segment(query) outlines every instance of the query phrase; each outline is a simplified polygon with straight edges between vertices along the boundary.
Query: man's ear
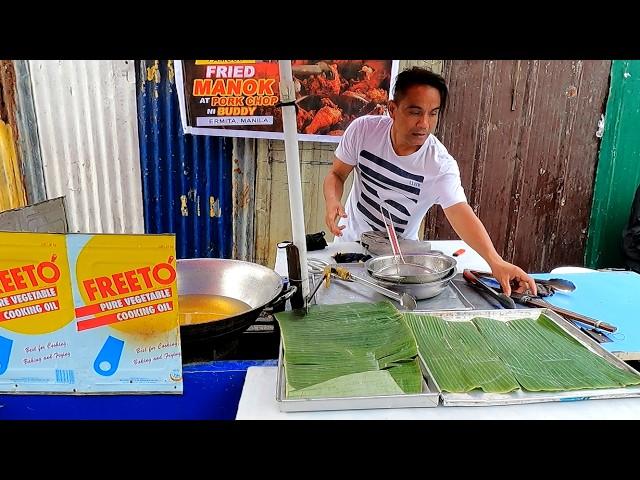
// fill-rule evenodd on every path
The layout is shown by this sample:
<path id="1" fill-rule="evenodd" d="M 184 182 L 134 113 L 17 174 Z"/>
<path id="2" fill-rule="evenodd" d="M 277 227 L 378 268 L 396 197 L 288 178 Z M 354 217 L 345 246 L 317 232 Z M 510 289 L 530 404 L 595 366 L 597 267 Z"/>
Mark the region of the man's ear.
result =
<path id="1" fill-rule="evenodd" d="M 397 108 L 397 104 L 392 100 L 388 102 L 387 107 L 389 114 L 392 119 L 394 119 L 395 112 Z"/>

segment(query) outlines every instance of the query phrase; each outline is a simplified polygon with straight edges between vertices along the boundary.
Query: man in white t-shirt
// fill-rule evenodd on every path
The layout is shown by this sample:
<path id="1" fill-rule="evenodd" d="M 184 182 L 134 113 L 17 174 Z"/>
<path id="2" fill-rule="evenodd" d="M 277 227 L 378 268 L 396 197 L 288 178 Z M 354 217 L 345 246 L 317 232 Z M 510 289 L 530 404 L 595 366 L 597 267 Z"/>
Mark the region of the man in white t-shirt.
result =
<path id="1" fill-rule="evenodd" d="M 399 237 L 417 240 L 419 227 L 422 219 L 432 205 L 439 204 L 456 233 L 486 260 L 507 296 L 511 291 L 510 280 L 517 280 L 519 292 L 527 288 L 536 295 L 535 281 L 518 267 L 502 259 L 495 249 L 485 228 L 468 204 L 461 182 L 458 164 L 442 144 L 433 134 L 441 111 L 445 108 L 448 90 L 442 77 L 426 69 L 415 67 L 398 74 L 395 84 L 393 100 L 388 103 L 389 116 L 361 116 L 350 124 L 336 150 L 332 166 L 324 181 L 324 191 L 326 212 L 325 223 L 336 237 L 334 241 L 358 241 L 362 232 L 386 229 L 382 215 L 392 220 Z M 353 169 L 355 177 L 344 210 L 341 201 L 345 181 Z"/>

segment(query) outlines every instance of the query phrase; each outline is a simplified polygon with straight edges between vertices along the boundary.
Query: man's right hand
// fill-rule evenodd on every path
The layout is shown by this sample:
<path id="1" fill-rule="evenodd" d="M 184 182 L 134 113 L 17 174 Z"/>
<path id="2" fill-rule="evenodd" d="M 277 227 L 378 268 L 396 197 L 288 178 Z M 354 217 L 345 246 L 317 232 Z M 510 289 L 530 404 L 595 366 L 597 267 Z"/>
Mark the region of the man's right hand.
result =
<path id="1" fill-rule="evenodd" d="M 347 216 L 342 206 L 339 202 L 334 203 L 326 205 L 325 222 L 330 231 L 336 236 L 342 236 L 342 230 L 346 227 L 345 225 L 339 226 L 337 224 L 339 218 L 346 218 Z"/>
<path id="2" fill-rule="evenodd" d="M 334 155 L 333 163 L 326 176 L 323 185 L 323 190 L 325 201 L 325 223 L 330 231 L 336 236 L 342 236 L 342 231 L 346 226 L 337 226 L 337 221 L 341 218 L 346 218 L 347 216 L 340 202 L 342 197 L 344 184 L 349 174 L 353 170 L 354 166 L 343 162 Z"/>

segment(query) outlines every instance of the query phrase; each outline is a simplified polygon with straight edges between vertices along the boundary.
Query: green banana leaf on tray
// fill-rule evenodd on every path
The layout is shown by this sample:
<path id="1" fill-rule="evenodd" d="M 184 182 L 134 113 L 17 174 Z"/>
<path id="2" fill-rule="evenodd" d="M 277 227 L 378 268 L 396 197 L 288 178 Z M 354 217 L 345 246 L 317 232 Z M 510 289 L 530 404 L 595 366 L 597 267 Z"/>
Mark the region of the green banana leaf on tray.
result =
<path id="1" fill-rule="evenodd" d="M 479 317 L 466 321 L 448 321 L 436 316 L 413 314 L 403 314 L 415 337 L 420 355 L 442 391 L 454 393 L 462 393 L 478 389 L 492 393 L 505 393 L 520 389 L 532 392 L 544 391 L 549 392 L 589 389 L 614 388 L 640 384 L 640 377 L 630 372 L 622 370 L 591 351 L 567 334 L 543 314 L 538 319 L 524 318 L 505 321 Z"/>
<path id="2" fill-rule="evenodd" d="M 282 331 L 287 398 L 338 398 L 421 393 L 423 383 L 418 354 L 443 392 L 461 393 L 479 390 L 488 393 L 506 393 L 522 390 L 532 392 L 549 392 L 622 387 L 640 384 L 640 376 L 621 369 L 589 350 L 543 314 L 536 318 L 523 318 L 506 321 L 480 317 L 465 321 L 448 321 L 438 316 L 415 313 L 400 313 L 389 301 L 374 303 L 351 303 L 335 305 L 313 305 L 305 316 L 295 312 L 283 312 L 275 314 Z"/>
<path id="3" fill-rule="evenodd" d="M 416 343 L 407 325 L 392 304 L 386 301 L 375 303 L 351 303 L 336 305 L 313 305 L 304 317 L 295 312 L 283 312 L 275 314 L 282 331 L 287 398 L 316 398 L 349 397 L 421 393 L 423 380 L 418 361 Z"/>

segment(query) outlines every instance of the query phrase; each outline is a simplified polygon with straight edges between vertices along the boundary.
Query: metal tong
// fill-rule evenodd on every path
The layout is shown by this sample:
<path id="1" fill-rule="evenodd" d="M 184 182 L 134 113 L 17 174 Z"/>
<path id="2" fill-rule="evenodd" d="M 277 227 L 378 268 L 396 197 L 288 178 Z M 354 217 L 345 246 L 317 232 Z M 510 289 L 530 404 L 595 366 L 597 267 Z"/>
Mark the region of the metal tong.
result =
<path id="1" fill-rule="evenodd" d="M 491 276 L 486 272 L 480 272 L 466 269 L 463 273 L 464 278 L 470 282 L 488 293 L 494 298 L 498 300 L 506 308 L 515 308 L 514 300 L 523 305 L 533 307 L 548 309 L 568 318 L 600 330 L 612 333 L 618 329 L 615 326 L 563 308 L 552 305 L 539 296 L 535 296 L 512 291 L 511 296 L 508 298 L 504 293 L 500 293 L 482 281 L 481 278 Z M 507 297 L 513 306 L 508 306 Z"/>
<path id="2" fill-rule="evenodd" d="M 559 278 L 552 278 L 547 280 L 535 278 L 533 278 L 539 290 L 541 285 L 549 292 L 547 295 L 541 295 L 539 292 L 539 296 L 546 296 L 553 295 L 557 291 L 569 293 L 575 290 L 576 288 L 575 284 L 571 281 Z M 492 272 L 474 271 L 473 272 L 476 276 L 481 277 L 493 278 Z"/>
<path id="3" fill-rule="evenodd" d="M 468 269 L 463 270 L 463 277 L 478 289 L 487 293 L 501 304 L 504 308 L 511 309 L 515 309 L 516 307 L 514 300 L 505 294 L 497 291 L 484 282 L 476 273 L 475 271 Z"/>
<path id="4" fill-rule="evenodd" d="M 315 274 L 322 273 L 323 276 L 315 287 L 312 294 L 307 299 L 307 305 L 317 291 L 320 284 L 324 281 L 326 286 L 329 286 L 331 276 L 347 281 L 353 281 L 366 286 L 398 302 L 400 306 L 408 310 L 414 310 L 417 306 L 417 301 L 412 295 L 405 293 L 399 293 L 384 287 L 361 277 L 352 274 L 348 269 L 329 264 L 321 260 L 310 258 L 308 259 L 309 271 Z"/>
<path id="5" fill-rule="evenodd" d="M 423 265 L 407 262 L 404 257 L 401 250 L 399 241 L 397 237 L 393 223 L 393 219 L 390 212 L 381 206 L 388 200 L 383 200 L 379 207 L 387 232 L 392 249 L 396 271 L 395 275 L 386 273 L 383 275 L 389 278 L 395 277 L 398 278 L 432 273 L 432 271 Z M 382 267 L 376 274 L 382 274 L 383 271 L 393 267 Z"/>

